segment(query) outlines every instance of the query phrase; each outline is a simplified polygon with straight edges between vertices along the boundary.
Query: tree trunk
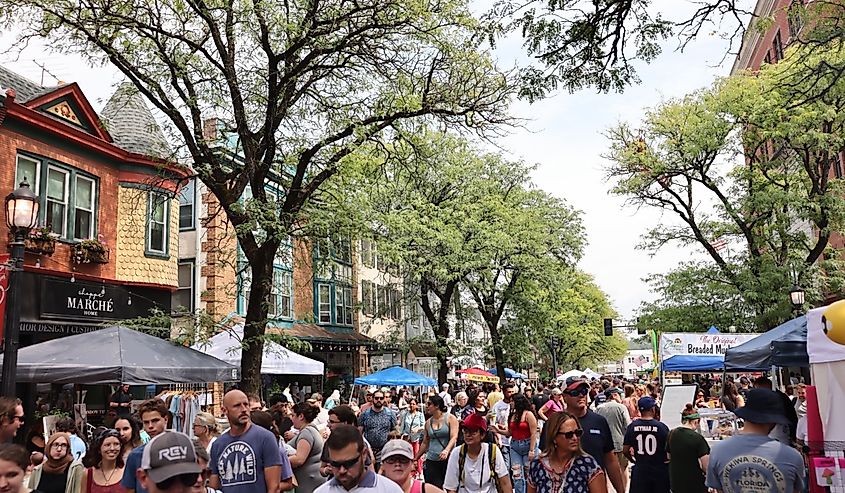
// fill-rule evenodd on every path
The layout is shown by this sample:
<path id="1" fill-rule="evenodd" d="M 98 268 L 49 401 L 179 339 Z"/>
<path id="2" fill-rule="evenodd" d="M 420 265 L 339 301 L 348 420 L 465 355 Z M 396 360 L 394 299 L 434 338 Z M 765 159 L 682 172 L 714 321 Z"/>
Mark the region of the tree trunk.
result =
<path id="1" fill-rule="evenodd" d="M 501 337 L 498 331 L 498 318 L 495 320 L 487 320 L 488 329 L 490 330 L 491 339 L 495 361 L 495 365 L 500 384 L 503 385 L 506 381 L 506 375 L 504 369 L 504 356 L 501 343 Z"/>
<path id="2" fill-rule="evenodd" d="M 240 389 L 246 393 L 259 393 L 261 385 L 261 371 L 265 332 L 267 323 L 268 304 L 273 278 L 273 261 L 276 250 L 266 243 L 262 247 L 246 256 L 249 262 L 251 277 L 250 289 L 244 325 Z M 268 254 L 267 250 L 273 249 L 272 253 Z"/>
<path id="3" fill-rule="evenodd" d="M 448 340 L 450 329 L 448 319 L 449 309 L 458 281 L 448 281 L 441 293 L 435 289 L 434 283 L 424 278 L 420 280 L 421 307 L 426 318 L 433 330 L 437 347 L 438 373 L 438 381 L 440 385 L 447 382 L 448 376 Z M 434 293 L 440 302 L 436 314 L 432 307 L 429 296 L 430 292 Z"/>

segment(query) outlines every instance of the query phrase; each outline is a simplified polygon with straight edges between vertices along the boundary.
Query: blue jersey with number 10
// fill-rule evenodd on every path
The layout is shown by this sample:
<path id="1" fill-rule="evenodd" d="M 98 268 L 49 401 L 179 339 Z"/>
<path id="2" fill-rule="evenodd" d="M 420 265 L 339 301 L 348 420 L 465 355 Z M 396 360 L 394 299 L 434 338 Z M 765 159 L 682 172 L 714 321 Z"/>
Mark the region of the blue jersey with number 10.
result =
<path id="1" fill-rule="evenodd" d="M 636 463 L 635 467 L 644 467 L 656 470 L 662 470 L 667 468 L 666 444 L 668 439 L 669 429 L 664 423 L 654 419 L 636 419 L 627 428 L 623 443 L 631 447 Z"/>

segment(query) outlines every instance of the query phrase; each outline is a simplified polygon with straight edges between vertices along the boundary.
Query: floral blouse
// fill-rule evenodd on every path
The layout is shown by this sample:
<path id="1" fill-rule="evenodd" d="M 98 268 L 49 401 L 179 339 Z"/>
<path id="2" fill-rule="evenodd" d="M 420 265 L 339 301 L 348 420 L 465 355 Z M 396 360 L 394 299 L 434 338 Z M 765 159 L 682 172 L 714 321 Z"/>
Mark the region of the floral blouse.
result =
<path id="1" fill-rule="evenodd" d="M 589 493 L 589 482 L 598 475 L 603 474 L 603 470 L 598 463 L 592 456 L 585 454 L 573 459 L 560 476 L 551 468 L 549 456 L 544 456 L 534 460 L 530 465 L 528 477 L 528 482 L 535 488 L 537 493 Z"/>

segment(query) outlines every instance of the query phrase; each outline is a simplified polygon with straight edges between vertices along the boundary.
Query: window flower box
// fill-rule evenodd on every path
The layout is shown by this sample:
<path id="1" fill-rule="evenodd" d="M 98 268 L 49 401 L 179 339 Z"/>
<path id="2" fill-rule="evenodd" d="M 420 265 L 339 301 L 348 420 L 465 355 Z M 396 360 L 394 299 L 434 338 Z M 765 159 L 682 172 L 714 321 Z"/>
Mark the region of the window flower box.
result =
<path id="1" fill-rule="evenodd" d="M 109 250 L 105 245 L 96 240 L 83 240 L 72 246 L 72 260 L 78 264 L 90 264 L 88 263 L 104 264 L 109 262 Z"/>
<path id="2" fill-rule="evenodd" d="M 48 227 L 40 227 L 32 229 L 24 240 L 24 247 L 25 251 L 31 253 L 39 255 L 51 255 L 55 252 L 56 240 L 60 237 Z M 14 241 L 14 238 L 10 233 L 9 238 L 10 243 Z"/>

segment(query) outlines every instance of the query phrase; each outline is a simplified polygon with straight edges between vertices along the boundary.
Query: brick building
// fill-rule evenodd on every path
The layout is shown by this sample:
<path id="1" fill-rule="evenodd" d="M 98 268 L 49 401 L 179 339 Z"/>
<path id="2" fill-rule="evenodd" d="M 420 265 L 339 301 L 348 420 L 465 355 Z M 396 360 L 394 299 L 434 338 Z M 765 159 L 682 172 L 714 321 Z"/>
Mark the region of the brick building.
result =
<path id="1" fill-rule="evenodd" d="M 360 333 L 360 310 L 355 300 L 359 298 L 358 270 L 353 259 L 354 252 L 351 240 L 337 237 L 318 241 L 305 238 L 292 238 L 281 247 L 274 260 L 274 279 L 269 309 L 268 331 L 275 331 L 309 342 L 312 350 L 304 354 L 325 364 L 327 379 L 342 377 L 348 379 L 368 372 L 369 349 L 375 345 L 375 340 Z M 173 308 L 180 306 L 191 311 L 202 310 L 215 320 L 227 320 L 237 323 L 245 316 L 250 285 L 249 267 L 238 247 L 234 231 L 215 197 L 198 181 L 191 181 L 180 193 L 179 286 L 173 297 Z M 226 138 L 217 134 L 216 122 L 208 121 L 204 130 L 208 139 L 218 142 L 218 152 L 230 153 Z M 288 380 L 297 381 L 302 385 L 320 386 L 320 379 L 291 376 Z M 266 185 L 268 192 L 281 197 L 282 191 L 271 182 Z M 248 186 L 241 199 L 248 200 L 253 194 Z"/>
<path id="2" fill-rule="evenodd" d="M 44 88 L 0 66 L 0 181 L 9 193 L 25 180 L 40 198 L 39 227 L 29 235 L 22 276 L 21 345 L 26 346 L 47 339 L 94 330 L 104 323 L 149 315 L 153 308 L 169 313 L 171 306 L 171 292 L 177 288 L 178 206 L 176 191 L 190 173 L 169 161 L 169 145 L 141 96 L 129 85 L 120 86 L 98 115 L 76 83 Z"/>

